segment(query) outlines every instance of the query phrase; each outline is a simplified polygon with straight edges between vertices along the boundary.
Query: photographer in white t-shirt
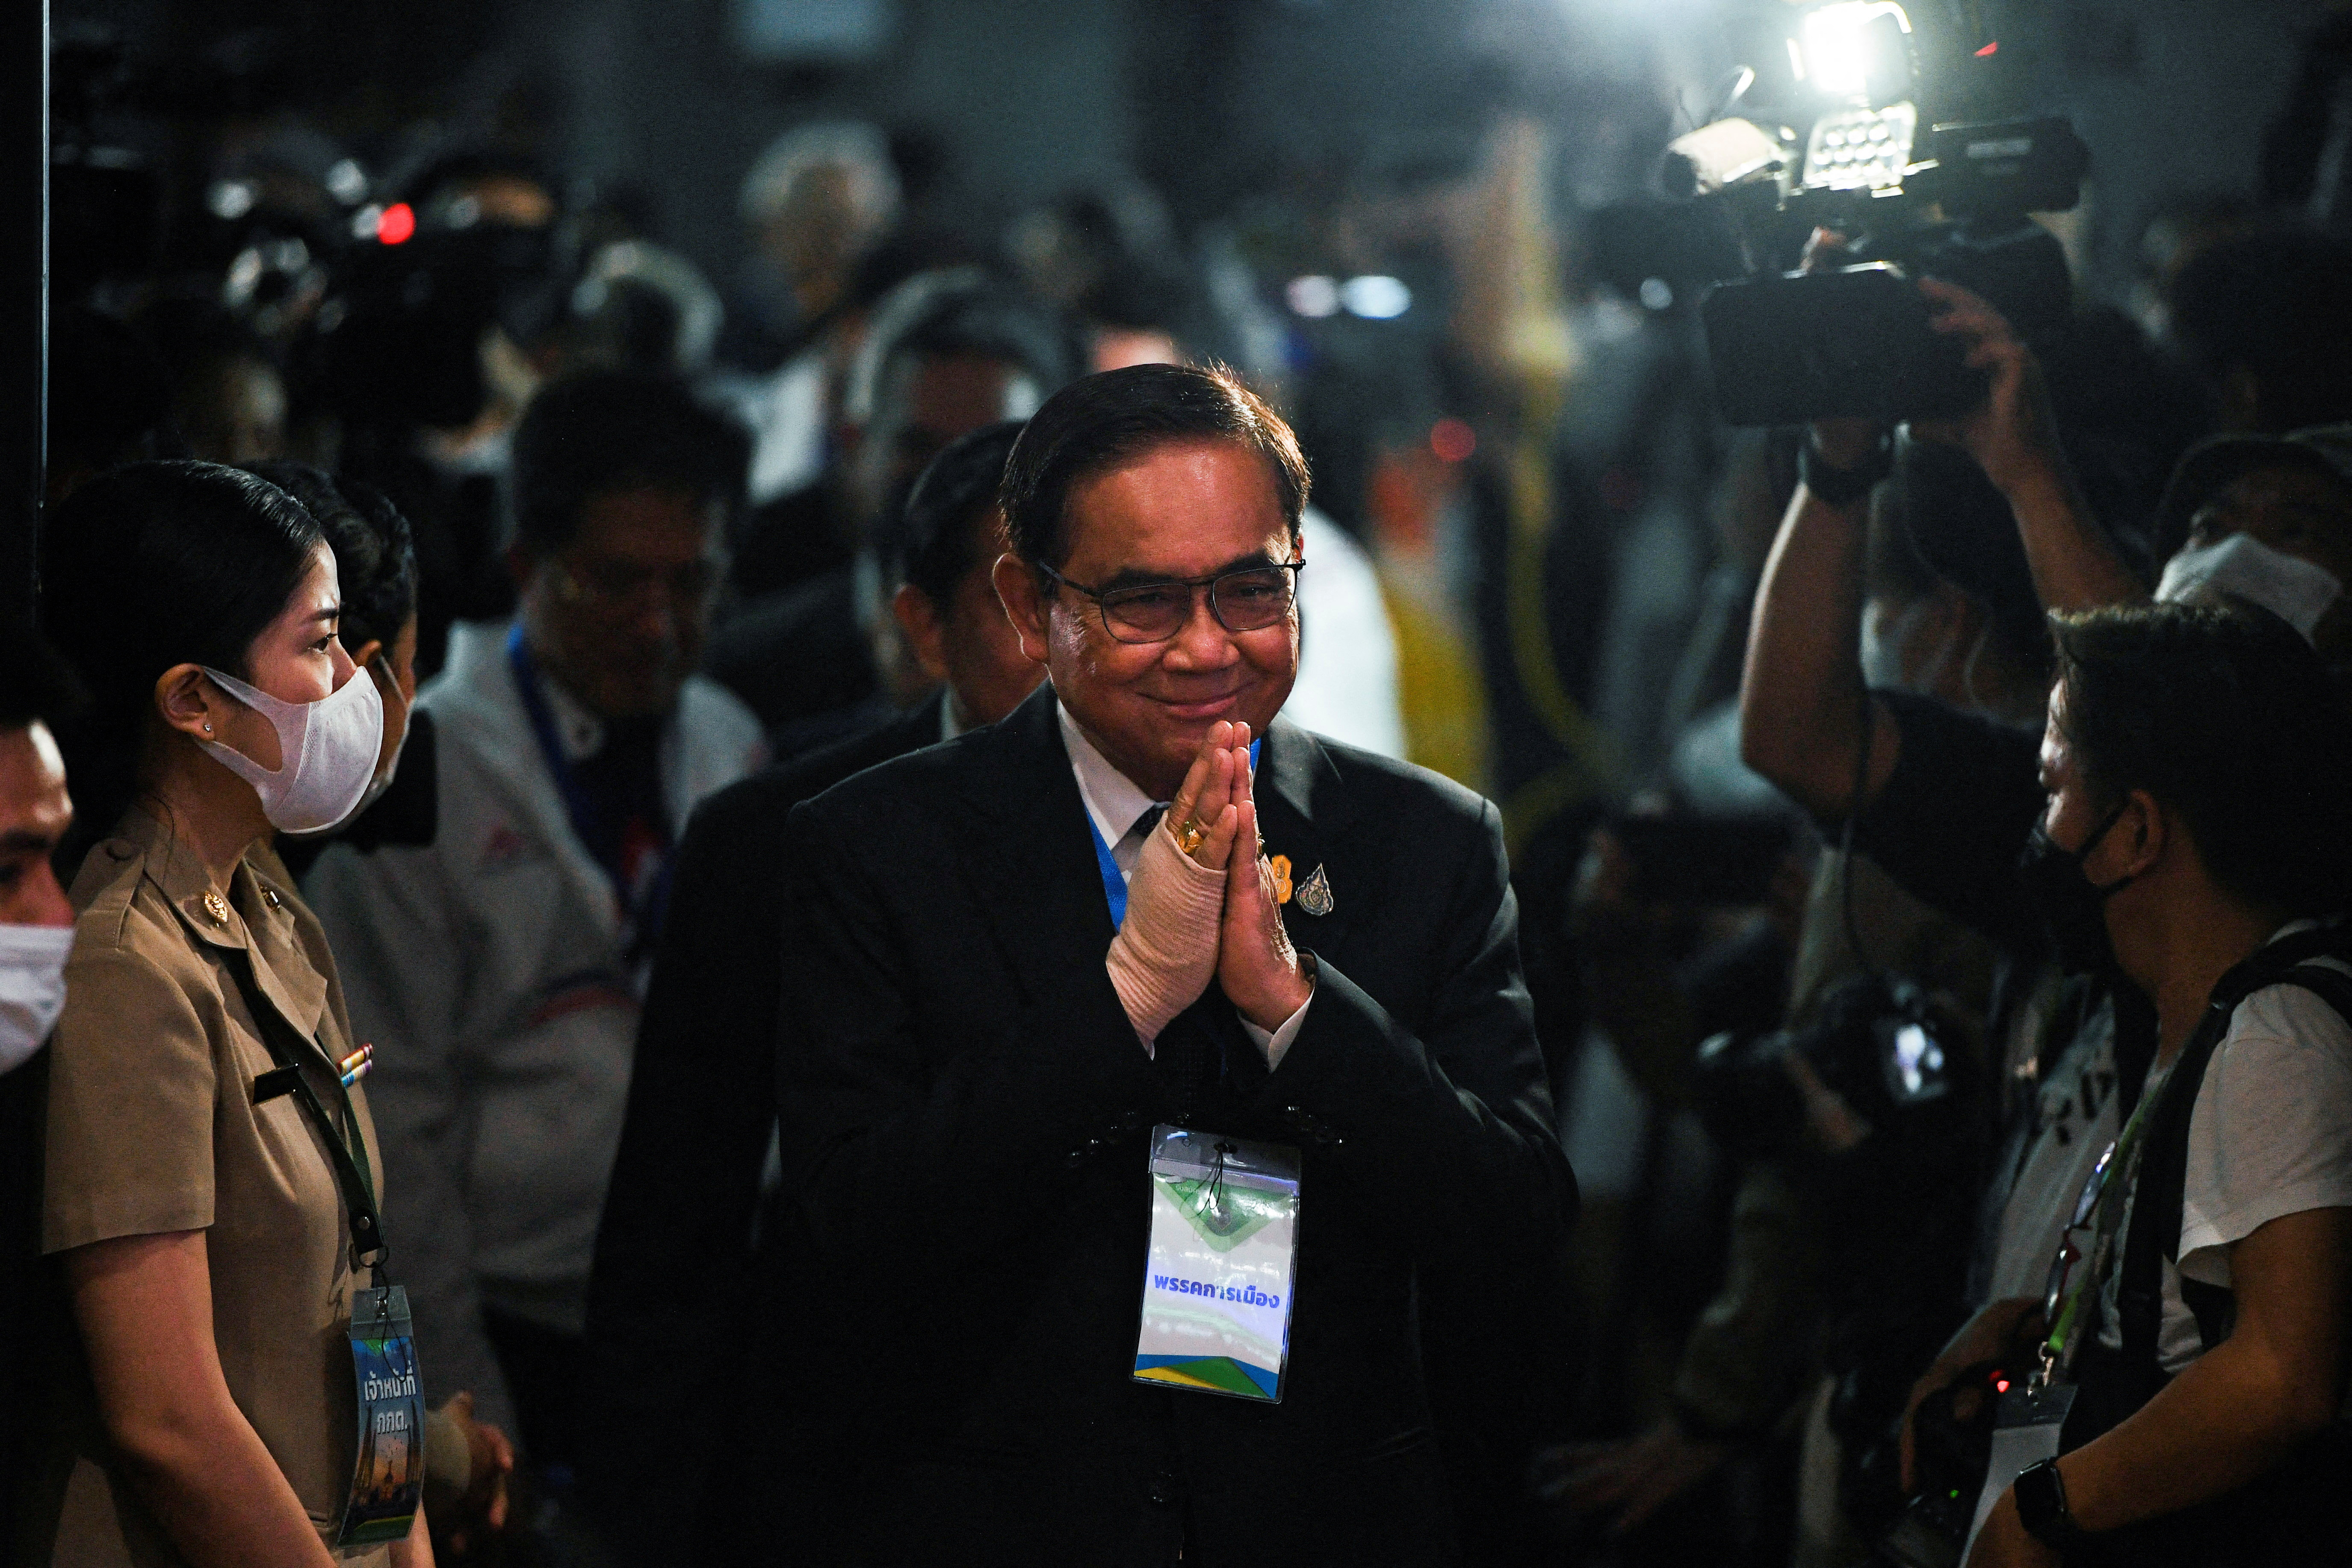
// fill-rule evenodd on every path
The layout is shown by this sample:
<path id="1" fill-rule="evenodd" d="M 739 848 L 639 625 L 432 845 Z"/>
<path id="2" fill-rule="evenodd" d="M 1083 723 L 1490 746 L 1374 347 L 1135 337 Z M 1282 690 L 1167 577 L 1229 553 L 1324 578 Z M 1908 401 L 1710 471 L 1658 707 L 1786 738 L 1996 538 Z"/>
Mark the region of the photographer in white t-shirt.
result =
<path id="1" fill-rule="evenodd" d="M 2178 1245 L 2161 1263 L 2161 1321 L 2144 1403 L 2057 1461 L 2056 1515 L 2046 1475 L 2021 1517 L 2020 1488 L 2002 1496 L 1969 1559 L 1972 1568 L 2083 1562 L 2230 1562 L 2256 1538 L 2292 1544 L 2273 1505 L 2231 1512 L 2238 1489 L 2266 1476 L 2335 1424 L 2345 1398 L 2347 1327 L 2352 1327 L 2352 1028 L 2327 1001 L 2299 985 L 2268 984 L 2237 1003 L 2197 1087 L 2185 1134 Z M 2054 617 L 2061 660 L 2041 758 L 2049 801 L 2025 868 L 2061 947 L 2111 948 L 2114 965 L 2149 996 L 2158 1016 L 2158 1054 L 2141 1098 L 2157 1111 L 2227 974 L 2341 910 L 2352 873 L 2352 721 L 2313 648 L 2283 620 L 2252 607 L 2160 605 Z M 2086 1247 L 2097 1328 L 2074 1369 L 2087 1403 L 2126 1358 L 2115 1284 L 2131 1220 L 2125 1215 L 2109 1255 Z M 2183 1298 L 2181 1278 L 2231 1292 L 2222 1333 L 2203 1331 Z M 2017 1301 L 2012 1366 L 2028 1366 L 2042 1332 L 2038 1301 Z M 2143 1160 L 2126 1148 L 2115 1172 L 2135 1198 L 2139 1173 L 2155 1168 L 2161 1118 L 2151 1113 Z M 2308 1487 L 2287 1498 L 2289 1512 L 2329 1500 Z M 2247 1561 L 2321 1560 L 2265 1546 Z"/>

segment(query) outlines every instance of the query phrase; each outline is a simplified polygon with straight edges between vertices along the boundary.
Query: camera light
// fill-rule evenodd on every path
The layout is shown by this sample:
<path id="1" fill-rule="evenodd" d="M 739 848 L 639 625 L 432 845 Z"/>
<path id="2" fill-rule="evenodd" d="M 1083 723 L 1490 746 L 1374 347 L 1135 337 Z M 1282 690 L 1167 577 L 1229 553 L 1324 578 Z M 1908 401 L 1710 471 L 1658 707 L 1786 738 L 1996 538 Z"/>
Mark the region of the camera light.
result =
<path id="1" fill-rule="evenodd" d="M 1906 12 L 1892 0 L 1841 0 L 1809 12 L 1801 21 L 1803 75 L 1822 95 L 1852 100 L 1870 97 L 1874 84 L 1908 79 L 1908 61 L 1901 57 L 1901 40 L 1912 31 Z M 1894 22 L 1892 30 L 1881 25 L 1882 18 Z"/>
<path id="2" fill-rule="evenodd" d="M 407 203 L 396 203 L 383 209 L 376 224 L 375 237 L 382 244 L 396 245 L 406 243 L 416 232 L 416 218 L 413 209 Z"/>
<path id="3" fill-rule="evenodd" d="M 1349 279 L 1339 289 L 1341 300 L 1351 314 L 1369 320 L 1387 320 L 1403 315 L 1410 308 L 1412 300 L 1410 289 L 1401 279 L 1382 275 L 1365 275 Z"/>
<path id="4" fill-rule="evenodd" d="M 1339 284 L 1327 275 L 1306 275 L 1291 280 L 1285 289 L 1286 302 L 1294 312 L 1303 317 L 1319 319 L 1334 315 L 1340 307 L 1340 293 Z"/>
<path id="5" fill-rule="evenodd" d="M 207 205 L 215 216 L 225 221 L 233 221 L 244 216 L 256 205 L 257 197 L 254 186 L 245 181 L 226 180 L 215 184 L 208 194 Z"/>

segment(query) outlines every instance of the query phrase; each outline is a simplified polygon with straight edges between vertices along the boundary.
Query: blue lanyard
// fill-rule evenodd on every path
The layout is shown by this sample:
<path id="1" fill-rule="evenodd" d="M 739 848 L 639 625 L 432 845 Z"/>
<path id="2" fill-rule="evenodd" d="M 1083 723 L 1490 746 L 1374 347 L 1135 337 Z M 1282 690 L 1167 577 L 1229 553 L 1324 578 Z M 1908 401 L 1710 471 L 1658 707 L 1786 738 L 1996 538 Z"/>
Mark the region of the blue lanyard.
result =
<path id="1" fill-rule="evenodd" d="M 509 630 L 506 650 L 518 690 L 538 743 L 576 836 L 584 848 L 592 841 L 591 826 L 600 816 L 580 785 L 565 753 L 519 619 Z M 629 928 L 632 959 L 650 947 L 665 914 L 675 857 L 666 849 L 653 882 L 641 900 L 633 900 L 620 867 L 597 862 L 613 887 L 617 903 Z"/>
<path id="2" fill-rule="evenodd" d="M 1115 929 L 1123 925 L 1129 900 L 1127 880 L 1115 861 L 1109 844 L 1106 842 L 1090 809 L 1085 812 L 1094 847 L 1110 914 Z M 1250 752 L 1252 772 L 1255 772 L 1263 742 L 1262 738 L 1252 742 Z"/>

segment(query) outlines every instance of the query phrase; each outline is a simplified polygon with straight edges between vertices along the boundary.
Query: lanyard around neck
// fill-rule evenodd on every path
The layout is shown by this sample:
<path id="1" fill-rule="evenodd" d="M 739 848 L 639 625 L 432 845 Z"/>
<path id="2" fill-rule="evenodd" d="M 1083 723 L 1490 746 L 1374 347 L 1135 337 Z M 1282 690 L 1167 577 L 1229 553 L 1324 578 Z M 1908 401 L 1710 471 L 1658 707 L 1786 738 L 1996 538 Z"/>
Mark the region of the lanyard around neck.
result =
<path id="1" fill-rule="evenodd" d="M 596 842 L 602 814 L 582 786 L 566 753 L 520 620 L 511 628 L 507 640 L 507 654 L 521 703 L 574 834 L 584 848 Z M 674 861 L 666 848 L 651 886 L 639 896 L 626 884 L 623 867 L 596 860 L 614 889 L 617 902 L 631 932 L 635 951 L 647 947 L 664 914 Z"/>

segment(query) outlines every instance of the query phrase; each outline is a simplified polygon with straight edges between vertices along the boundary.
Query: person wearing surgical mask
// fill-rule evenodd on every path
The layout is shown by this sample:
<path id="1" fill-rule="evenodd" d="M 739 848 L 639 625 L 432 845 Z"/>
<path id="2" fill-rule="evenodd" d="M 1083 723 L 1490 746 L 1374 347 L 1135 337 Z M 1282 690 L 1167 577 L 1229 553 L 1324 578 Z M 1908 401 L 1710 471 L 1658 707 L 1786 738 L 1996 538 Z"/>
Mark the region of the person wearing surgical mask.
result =
<path id="1" fill-rule="evenodd" d="M 13 1502 L 7 1479 L 26 1473 L 41 1391 L 37 1364 L 38 1121 L 44 1087 L 34 1063 L 45 1044 L 64 998 L 64 969 L 73 938 L 74 912 L 49 861 L 72 820 L 73 805 L 52 724 L 62 721 L 79 699 L 76 681 L 47 645 L 22 626 L 0 620 L 0 1542 L 15 1539 Z"/>
<path id="2" fill-rule="evenodd" d="M 49 859 L 62 842 L 74 816 L 63 757 L 51 729 L 75 704 L 73 678 L 46 644 L 22 626 L 0 626 L 0 1075 L 24 1065 L 43 1047 L 63 1005 L 65 964 L 71 948 L 74 914 Z"/>
<path id="3" fill-rule="evenodd" d="M 77 916 L 64 1004 L 47 1052 L 39 1248 L 56 1259 L 73 1339 L 37 1354 L 49 1377 L 31 1562 L 79 1564 L 432 1563 L 423 1509 L 403 1540 L 362 1549 L 334 1545 L 352 1503 L 357 1450 L 352 1364 L 336 1365 L 358 1290 L 373 1284 L 342 1188 L 354 1173 L 382 1191 L 362 1047 L 347 1019 L 333 956 L 316 918 L 260 861 L 273 833 L 331 829 L 359 806 L 382 750 L 383 699 L 338 641 L 342 598 L 336 560 L 314 519 L 287 493 L 254 476 L 210 463 L 134 464 L 90 483 L 58 510 L 43 531 L 43 622 L 91 697 L 58 736 L 85 816 L 109 826 L 82 858 L 69 894 Z"/>
<path id="4" fill-rule="evenodd" d="M 2154 526 L 2159 546 L 2172 545 L 2155 595 L 2159 602 L 2209 603 L 2234 597 L 2260 605 L 2293 626 L 2338 671 L 2352 664 L 2352 612 L 2341 595 L 2352 574 L 2352 424 L 2299 430 L 2282 437 L 2230 436 L 2206 442 L 2185 456 L 2168 488 Z"/>
<path id="5" fill-rule="evenodd" d="M 251 469 L 297 499 L 320 525 L 336 554 L 344 600 L 340 639 L 353 663 L 370 675 L 383 701 L 384 719 L 377 764 L 360 806 L 343 825 L 330 832 L 282 836 L 276 849 L 295 876 L 305 875 L 331 842 L 347 844 L 364 854 L 386 846 L 428 847 L 437 829 L 436 745 L 431 717 L 415 707 L 419 618 L 418 570 L 409 523 L 387 496 L 362 482 L 332 476 L 301 464 L 278 461 Z"/>

